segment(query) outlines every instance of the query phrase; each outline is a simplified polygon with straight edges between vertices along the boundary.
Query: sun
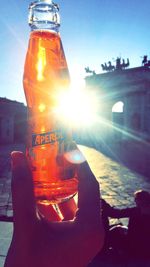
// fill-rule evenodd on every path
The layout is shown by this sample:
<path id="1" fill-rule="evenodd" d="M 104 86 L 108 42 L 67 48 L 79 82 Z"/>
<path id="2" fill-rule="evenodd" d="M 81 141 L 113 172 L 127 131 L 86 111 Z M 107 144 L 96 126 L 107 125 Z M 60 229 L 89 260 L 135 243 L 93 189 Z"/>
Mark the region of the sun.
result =
<path id="1" fill-rule="evenodd" d="M 62 92 L 58 97 L 58 106 L 56 110 L 57 114 L 62 117 L 61 118 L 61 119 L 66 121 L 73 127 L 87 127 L 94 123 L 96 116 L 98 108 L 98 103 L 97 98 L 94 92 L 86 90 L 85 88 L 80 88 L 78 87 L 74 84 L 70 89 L 68 92 Z"/>

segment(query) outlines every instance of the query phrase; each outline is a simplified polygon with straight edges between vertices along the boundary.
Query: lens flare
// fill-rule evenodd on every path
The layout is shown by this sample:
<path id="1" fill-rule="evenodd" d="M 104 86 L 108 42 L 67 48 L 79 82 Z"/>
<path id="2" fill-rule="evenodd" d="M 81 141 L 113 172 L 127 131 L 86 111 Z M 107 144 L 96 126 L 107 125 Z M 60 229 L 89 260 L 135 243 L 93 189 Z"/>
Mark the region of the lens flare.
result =
<path id="1" fill-rule="evenodd" d="M 75 127 L 90 126 L 95 120 L 98 108 L 98 101 L 96 95 L 92 92 L 90 92 L 84 89 L 79 90 L 73 89 L 72 89 L 67 93 L 61 93 L 58 97 L 58 106 L 56 109 L 56 113 L 58 113 L 59 117 L 61 116 L 62 120 L 69 123 L 71 126 Z"/>
<path id="2" fill-rule="evenodd" d="M 80 164 L 84 162 L 85 160 L 85 159 L 83 155 L 78 149 L 76 149 L 65 153 L 64 156 L 67 161 L 73 164 Z"/>

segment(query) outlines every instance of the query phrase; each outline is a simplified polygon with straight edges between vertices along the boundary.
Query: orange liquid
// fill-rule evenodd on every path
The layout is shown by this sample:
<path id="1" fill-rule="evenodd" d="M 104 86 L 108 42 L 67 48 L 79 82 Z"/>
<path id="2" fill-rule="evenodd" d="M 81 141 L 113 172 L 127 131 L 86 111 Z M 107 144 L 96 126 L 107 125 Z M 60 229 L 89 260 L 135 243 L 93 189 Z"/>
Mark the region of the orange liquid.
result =
<path id="1" fill-rule="evenodd" d="M 27 147 L 26 149 L 28 158 L 32 169 L 33 175 L 35 195 L 37 202 L 48 204 L 58 203 L 74 195 L 77 191 L 77 187 L 78 183 L 73 168 L 69 162 L 64 161 L 62 156 L 64 153 L 68 143 L 71 141 L 71 137 L 70 130 L 67 131 L 60 118 L 55 112 L 58 102 L 59 95 L 63 92 L 68 90 L 70 81 L 68 69 L 61 41 L 60 36 L 49 31 L 33 31 L 30 36 L 29 44 L 25 63 L 23 83 L 28 107 L 28 124 Z"/>

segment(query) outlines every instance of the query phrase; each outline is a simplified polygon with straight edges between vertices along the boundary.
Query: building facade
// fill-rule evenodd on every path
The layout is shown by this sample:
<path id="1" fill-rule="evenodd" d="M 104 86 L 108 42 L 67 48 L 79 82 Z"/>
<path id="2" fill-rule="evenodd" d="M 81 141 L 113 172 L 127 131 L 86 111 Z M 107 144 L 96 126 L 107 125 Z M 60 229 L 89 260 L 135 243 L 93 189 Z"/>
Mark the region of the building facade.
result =
<path id="1" fill-rule="evenodd" d="M 99 115 L 105 122 L 106 120 L 106 125 L 112 126 L 108 128 L 110 133 L 114 132 L 113 137 L 117 131 L 118 126 L 118 133 L 120 128 L 123 130 L 120 138 L 128 139 L 128 134 L 133 134 L 138 137 L 148 140 L 150 140 L 150 81 L 150 69 L 145 67 L 140 67 L 136 68 L 128 69 L 124 70 L 114 71 L 106 73 L 88 76 L 85 78 L 86 82 L 86 86 L 88 90 L 95 90 L 96 93 L 99 99 L 99 104 L 100 108 Z M 113 106 L 120 102 L 121 102 L 123 106 L 122 112 L 113 111 Z"/>
<path id="2" fill-rule="evenodd" d="M 150 175 L 150 98 L 150 68 L 145 66 L 135 68 L 120 70 L 113 70 L 113 71 L 100 74 L 94 74 L 90 75 L 85 78 L 87 90 L 92 90 L 97 94 L 99 105 L 99 115 L 98 113 L 99 120 L 94 128 L 95 132 L 94 141 L 96 137 L 97 142 L 102 150 L 107 152 L 110 155 L 128 165 L 132 168 L 139 171 L 143 174 Z M 122 110 L 119 112 L 113 108 L 118 104 L 116 103 L 122 103 Z"/>
<path id="3" fill-rule="evenodd" d="M 26 106 L 22 103 L 18 103 L 20 102 L 10 100 L 6 98 L 0 98 L 0 144 L 5 144 L 20 143 L 24 142 L 26 133 L 26 125 L 27 111 Z"/>

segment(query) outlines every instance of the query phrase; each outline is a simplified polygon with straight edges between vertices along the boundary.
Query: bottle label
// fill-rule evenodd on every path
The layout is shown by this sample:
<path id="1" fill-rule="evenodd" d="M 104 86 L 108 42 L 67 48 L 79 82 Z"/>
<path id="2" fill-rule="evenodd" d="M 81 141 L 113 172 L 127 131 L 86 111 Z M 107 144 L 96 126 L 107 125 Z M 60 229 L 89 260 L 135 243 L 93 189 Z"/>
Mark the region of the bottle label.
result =
<path id="1" fill-rule="evenodd" d="M 33 134 L 32 137 L 32 147 L 48 144 L 54 143 L 58 141 L 63 141 L 64 139 L 64 137 L 61 131 L 59 130 L 54 130 L 56 131 L 46 132 L 48 133 L 37 134 Z"/>

